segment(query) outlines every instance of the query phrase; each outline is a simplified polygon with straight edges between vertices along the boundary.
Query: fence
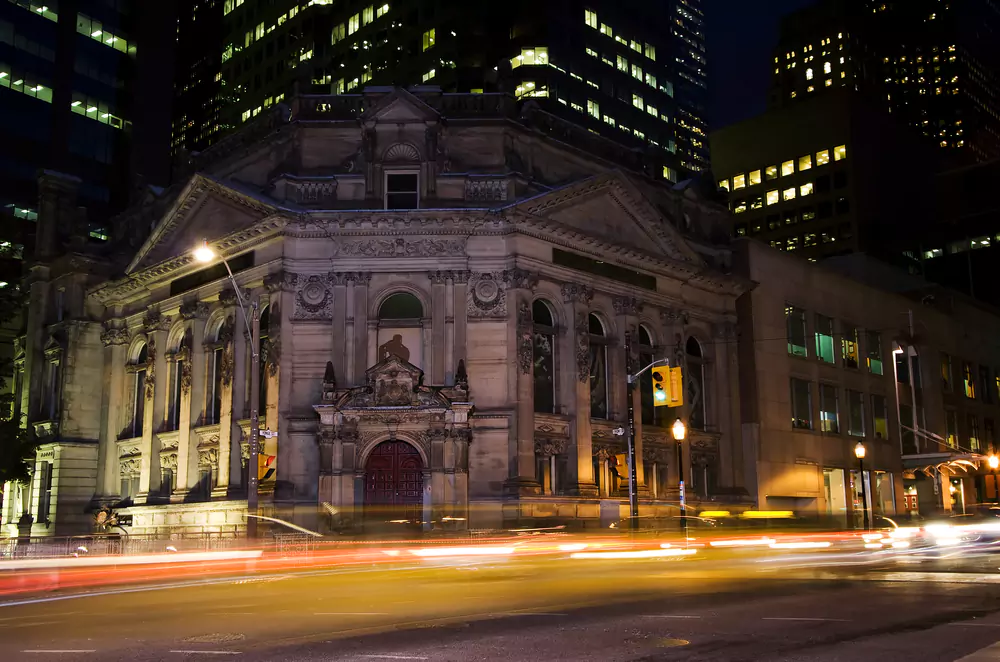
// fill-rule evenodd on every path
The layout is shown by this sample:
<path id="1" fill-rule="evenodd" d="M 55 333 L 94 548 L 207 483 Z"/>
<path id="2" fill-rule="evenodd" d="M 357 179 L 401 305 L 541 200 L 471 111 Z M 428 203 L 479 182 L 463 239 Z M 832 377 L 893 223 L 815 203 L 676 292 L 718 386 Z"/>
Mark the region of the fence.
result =
<path id="1" fill-rule="evenodd" d="M 135 535 L 99 534 L 84 536 L 58 537 L 24 537 L 0 539 L 0 559 L 11 558 L 50 558 L 74 556 L 123 556 L 175 552 L 211 551 L 246 546 L 246 540 L 231 534 L 211 533 L 180 535 L 173 538 Z"/>

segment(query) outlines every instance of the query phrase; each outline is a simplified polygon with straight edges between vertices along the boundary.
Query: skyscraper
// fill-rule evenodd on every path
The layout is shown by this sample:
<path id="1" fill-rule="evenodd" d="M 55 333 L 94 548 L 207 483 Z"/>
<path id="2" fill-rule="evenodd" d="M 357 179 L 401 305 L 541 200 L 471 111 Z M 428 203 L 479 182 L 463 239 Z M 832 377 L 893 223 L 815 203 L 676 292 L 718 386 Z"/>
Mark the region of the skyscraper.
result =
<path id="1" fill-rule="evenodd" d="M 24 240 L 30 243 L 31 223 L 37 216 L 39 170 L 53 170 L 80 180 L 77 188 L 78 204 L 88 209 L 88 220 L 76 228 L 99 240 L 106 237 L 108 217 L 128 204 L 131 188 L 137 183 L 164 184 L 169 175 L 167 150 L 169 138 L 169 88 L 158 84 L 159 73 L 169 69 L 169 59 L 160 47 L 172 45 L 172 39 L 157 41 L 163 34 L 164 19 L 169 26 L 172 0 L 143 4 L 140 11 L 134 2 L 122 0 L 3 0 L 0 4 L 0 135 L 4 148 L 0 152 L 0 207 L 6 219 L 23 221 Z M 146 53 L 138 43 L 142 41 L 149 46 Z"/>
<path id="2" fill-rule="evenodd" d="M 868 0 L 827 0 L 783 19 L 779 45 L 775 54 L 771 106 L 786 106 L 833 87 L 851 87 L 882 103 L 900 122 L 913 126 L 940 147 L 953 162 L 984 161 L 1000 157 L 1000 30 L 1000 5 L 991 0 L 964 0 L 955 3 L 938 0 L 898 0 L 889 2 Z"/>
<path id="3" fill-rule="evenodd" d="M 224 31 L 219 82 L 228 99 L 216 124 L 190 127 L 198 107 L 206 108 L 217 91 L 205 89 L 201 105 L 192 100 L 174 126 L 189 125 L 183 143 L 192 147 L 191 130 L 211 142 L 294 93 L 358 93 L 367 85 L 433 85 L 446 92 L 506 91 L 523 100 L 532 100 L 602 135 L 639 148 L 663 149 L 670 179 L 709 167 L 704 105 L 706 98 L 704 23 L 699 0 L 671 0 L 652 4 L 641 0 L 555 0 L 543 3 L 515 0 L 506 3 L 438 2 L 431 0 L 401 0 L 370 4 L 324 0 L 224 0 L 222 8 Z M 202 40 L 205 49 L 216 46 Z"/>

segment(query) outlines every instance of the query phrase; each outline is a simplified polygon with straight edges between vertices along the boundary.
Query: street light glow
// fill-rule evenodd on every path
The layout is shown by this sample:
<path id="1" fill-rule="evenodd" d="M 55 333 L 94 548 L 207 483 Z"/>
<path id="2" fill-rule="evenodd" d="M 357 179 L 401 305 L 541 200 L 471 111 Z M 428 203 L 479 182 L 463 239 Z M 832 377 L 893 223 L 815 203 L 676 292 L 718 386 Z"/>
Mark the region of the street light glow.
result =
<path id="1" fill-rule="evenodd" d="M 854 451 L 855 455 L 858 459 L 863 459 L 866 454 L 866 449 L 863 443 L 859 441 L 855 447 Z"/>
<path id="2" fill-rule="evenodd" d="M 675 422 L 672 427 L 672 433 L 675 440 L 681 441 L 685 438 L 686 434 L 686 426 L 680 418 L 677 418 Z"/>
<path id="3" fill-rule="evenodd" d="M 996 454 L 992 454 L 987 458 L 988 465 L 991 470 L 996 470 L 1000 465 L 1000 458 Z"/>
<path id="4" fill-rule="evenodd" d="M 207 241 L 193 251 L 193 255 L 196 260 L 203 263 L 209 262 L 215 259 L 216 255 L 215 251 L 208 245 Z"/>

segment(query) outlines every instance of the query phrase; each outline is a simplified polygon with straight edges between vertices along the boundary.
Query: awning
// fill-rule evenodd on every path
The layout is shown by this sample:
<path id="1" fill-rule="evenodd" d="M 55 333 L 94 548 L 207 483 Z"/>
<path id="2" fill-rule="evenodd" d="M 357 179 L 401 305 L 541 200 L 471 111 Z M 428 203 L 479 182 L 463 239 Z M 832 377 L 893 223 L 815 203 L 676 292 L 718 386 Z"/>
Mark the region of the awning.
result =
<path id="1" fill-rule="evenodd" d="M 944 471 L 951 474 L 969 475 L 978 471 L 986 462 L 988 456 L 978 453 L 943 452 L 943 453 L 911 454 L 902 456 L 903 471 L 914 472 L 921 472 L 929 476 Z"/>

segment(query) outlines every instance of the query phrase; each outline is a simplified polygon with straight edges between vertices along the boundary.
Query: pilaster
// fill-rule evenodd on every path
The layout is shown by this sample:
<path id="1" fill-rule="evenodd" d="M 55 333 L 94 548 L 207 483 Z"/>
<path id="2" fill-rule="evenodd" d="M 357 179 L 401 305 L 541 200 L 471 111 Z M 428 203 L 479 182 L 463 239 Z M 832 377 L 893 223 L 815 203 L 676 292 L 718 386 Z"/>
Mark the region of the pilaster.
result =
<path id="1" fill-rule="evenodd" d="M 368 366 L 370 337 L 368 326 L 368 293 L 371 277 L 371 273 L 357 273 L 354 280 L 354 333 L 353 337 L 354 343 L 354 353 L 353 372 L 347 376 L 349 385 L 360 385 L 363 379 L 364 374 Z"/>
<path id="2" fill-rule="evenodd" d="M 127 347 L 129 340 L 129 332 L 122 321 L 106 324 L 101 336 L 104 347 L 104 383 L 107 385 L 103 393 L 101 436 L 99 443 L 99 453 L 98 464 L 100 475 L 98 481 L 98 497 L 119 497 L 120 485 L 118 478 L 118 454 L 117 440 L 123 426 L 122 406 L 125 401 Z"/>
<path id="3" fill-rule="evenodd" d="M 516 389 L 515 424 L 512 431 L 515 435 L 514 456 L 506 489 L 509 494 L 523 496 L 541 494 L 542 490 L 535 475 L 534 408 L 532 293 L 538 282 L 538 276 L 517 268 L 504 273 L 508 286 L 508 308 L 510 317 L 509 346 L 515 348 L 514 368 Z"/>
<path id="4" fill-rule="evenodd" d="M 165 351 L 167 331 L 171 322 L 170 318 L 160 314 L 158 310 L 150 309 L 145 316 L 143 324 L 147 337 L 147 362 L 144 415 L 140 451 L 141 456 L 139 493 L 134 500 L 136 504 L 145 503 L 158 495 L 161 483 L 159 453 L 160 449 L 155 429 L 163 422 L 166 402 L 164 395 L 167 390 L 168 376 L 167 363 Z"/>
<path id="5" fill-rule="evenodd" d="M 565 377 L 573 382 L 569 390 L 573 395 L 570 424 L 570 432 L 573 443 L 569 451 L 571 471 L 575 468 L 575 475 L 576 493 L 580 496 L 597 496 L 598 489 L 593 472 L 593 446 L 590 413 L 590 356 L 588 314 L 593 292 L 588 286 L 572 283 L 562 285 L 562 294 L 569 322 L 564 347 L 572 348 L 568 355 L 568 369 Z"/>

